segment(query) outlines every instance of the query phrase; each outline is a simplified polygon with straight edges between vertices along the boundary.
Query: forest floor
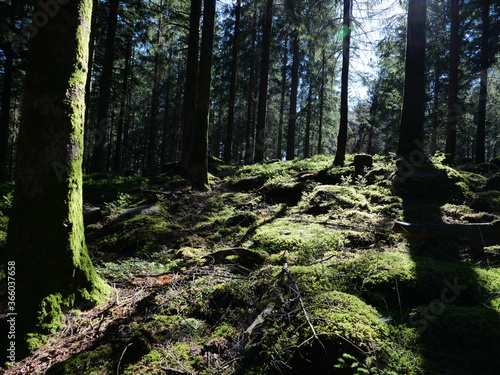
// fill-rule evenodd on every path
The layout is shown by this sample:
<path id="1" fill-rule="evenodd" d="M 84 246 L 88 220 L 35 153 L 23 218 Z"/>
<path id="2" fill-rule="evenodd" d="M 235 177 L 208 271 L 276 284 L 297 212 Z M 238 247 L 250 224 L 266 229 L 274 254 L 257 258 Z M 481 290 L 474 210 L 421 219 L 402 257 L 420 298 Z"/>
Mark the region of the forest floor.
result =
<path id="1" fill-rule="evenodd" d="M 162 174 L 147 176 L 86 176 L 84 192 L 87 245 L 97 271 L 114 288 L 111 300 L 88 311 L 68 310 L 64 330 L 47 337 L 47 343 L 27 358 L 6 369 L 4 374 L 331 374 L 500 374 L 500 241 L 484 248 L 481 258 L 469 231 L 447 233 L 444 225 L 420 237 L 407 237 L 393 230 L 395 221 L 431 224 L 492 223 L 500 218 L 500 162 L 453 168 L 443 165 L 439 157 L 421 166 L 405 166 L 398 171 L 393 157 L 376 157 L 373 168 L 355 176 L 351 156 L 344 167 L 332 167 L 333 158 L 317 156 L 310 159 L 233 167 L 211 160 L 211 191 L 196 192 L 177 174 L 174 163 Z M 8 194 L 2 203 L 8 210 Z M 6 216 L 0 223 L 5 228 Z"/>

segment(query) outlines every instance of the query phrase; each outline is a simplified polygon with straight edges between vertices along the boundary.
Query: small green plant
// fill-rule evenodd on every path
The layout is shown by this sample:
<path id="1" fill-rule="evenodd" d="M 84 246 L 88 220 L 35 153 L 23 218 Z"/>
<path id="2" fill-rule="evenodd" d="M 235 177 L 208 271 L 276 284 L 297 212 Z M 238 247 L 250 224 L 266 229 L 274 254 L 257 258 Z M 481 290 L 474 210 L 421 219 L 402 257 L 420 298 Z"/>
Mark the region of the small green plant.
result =
<path id="1" fill-rule="evenodd" d="M 130 194 L 124 193 L 119 192 L 117 195 L 117 199 L 115 201 L 106 203 L 104 205 L 104 209 L 110 213 L 111 214 L 115 214 L 120 210 L 125 208 L 131 203 L 132 197 Z"/>

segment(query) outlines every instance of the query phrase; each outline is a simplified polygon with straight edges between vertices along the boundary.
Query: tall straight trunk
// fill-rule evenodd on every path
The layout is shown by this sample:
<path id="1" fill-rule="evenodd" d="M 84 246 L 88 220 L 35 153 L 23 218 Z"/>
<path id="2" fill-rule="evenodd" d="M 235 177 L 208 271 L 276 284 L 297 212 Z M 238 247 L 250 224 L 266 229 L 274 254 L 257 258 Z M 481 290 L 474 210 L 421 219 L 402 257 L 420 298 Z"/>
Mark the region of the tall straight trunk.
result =
<path id="1" fill-rule="evenodd" d="M 122 89 L 122 99 L 120 109 L 120 117 L 118 122 L 115 153 L 113 170 L 118 173 L 123 172 L 122 168 L 123 152 L 123 130 L 129 114 L 128 97 L 129 99 L 129 85 L 130 65 L 130 61 L 132 50 L 132 42 L 130 36 L 127 41 L 123 74 Z"/>
<path id="2" fill-rule="evenodd" d="M 426 17 L 426 0 L 409 0 L 407 39 L 406 53 L 404 90 L 398 149 L 398 155 L 413 163 L 418 163 L 423 162 L 423 146 L 425 111 L 425 61 L 426 29 L 425 25 Z"/>
<path id="3" fill-rule="evenodd" d="M 318 154 L 323 154 L 323 119 L 324 107 L 325 85 L 325 69 L 326 61 L 325 54 L 323 51 L 322 66 L 321 73 L 320 96 L 319 120 L 318 131 Z"/>
<path id="4" fill-rule="evenodd" d="M 311 129 L 312 107 L 312 100 L 313 90 L 313 86 L 310 82 L 309 87 L 307 101 L 306 125 L 305 131 L 304 148 L 304 158 L 308 158 L 311 156 L 310 147 L 310 137 Z M 308 81 L 311 82 L 311 80 Z"/>
<path id="5" fill-rule="evenodd" d="M 448 108 L 446 135 L 446 143 L 445 150 L 447 162 L 453 162 L 456 155 L 456 145 L 458 116 L 458 79 L 459 57 L 459 0 L 451 0 L 451 17 L 450 40 L 449 67 Z"/>
<path id="6" fill-rule="evenodd" d="M 430 152 L 433 156 L 437 150 L 437 133 L 439 125 L 439 118 L 440 120 L 439 111 L 440 104 L 439 95 L 439 80 L 440 82 L 439 72 L 436 70 L 434 78 L 433 106 L 432 126 L 431 133 L 431 137 Z"/>
<path id="7" fill-rule="evenodd" d="M 93 9 L 91 19 L 91 26 L 89 46 L 88 64 L 87 62 L 88 70 L 85 91 L 85 103 L 86 107 L 85 118 L 85 135 L 84 140 L 85 144 L 84 153 L 84 170 L 88 169 L 90 166 L 92 150 L 95 139 L 95 130 L 92 128 L 91 103 L 93 87 L 92 88 L 95 48 L 95 43 L 97 31 L 97 25 L 99 0 L 93 0 Z"/>
<path id="8" fill-rule="evenodd" d="M 276 150 L 276 159 L 281 160 L 283 156 L 282 145 L 283 134 L 283 130 L 285 111 L 285 102 L 287 82 L 287 62 L 288 58 L 287 49 L 287 38 L 285 41 L 283 55 L 281 77 L 281 82 L 280 105 L 278 125 L 278 132 Z"/>
<path id="9" fill-rule="evenodd" d="M 481 0 L 482 18 L 481 52 L 480 61 L 481 68 L 480 79 L 480 88 L 478 108 L 476 138 L 475 161 L 477 163 L 481 163 L 485 161 L 485 147 L 486 125 L 486 109 L 488 89 L 488 62 L 489 48 L 488 44 L 489 40 L 489 19 L 490 7 L 489 0 Z"/>
<path id="10" fill-rule="evenodd" d="M 183 134 L 182 147 L 181 165 L 185 174 L 189 175 L 193 145 L 193 141 L 195 137 L 194 128 L 197 103 L 198 79 L 198 62 L 200 34 L 200 23 L 202 4 L 202 0 L 191 0 L 189 33 L 188 38 L 188 50 L 185 85 L 182 119 Z"/>
<path id="11" fill-rule="evenodd" d="M 3 69 L 3 82 L 0 115 L 0 182 L 4 182 L 10 179 L 8 168 L 9 148 L 10 126 L 10 115 L 12 91 L 13 72 L 14 50 L 13 52 L 9 45 L 6 50 L 4 50 L 5 57 Z"/>
<path id="12" fill-rule="evenodd" d="M 154 57 L 154 74 L 153 78 L 152 99 L 150 118 L 148 132 L 147 162 L 147 167 L 150 168 L 154 167 L 156 163 L 157 147 L 158 128 L 159 106 L 159 96 L 160 56 L 158 50 Z"/>
<path id="13" fill-rule="evenodd" d="M 297 103 L 299 80 L 300 51 L 299 44 L 299 37 L 298 30 L 294 30 L 292 38 L 292 50 L 293 56 L 292 60 L 291 79 L 290 104 L 288 124 L 286 159 L 292 161 L 295 157 L 295 136 L 296 130 L 297 108 Z"/>
<path id="14" fill-rule="evenodd" d="M 109 4 L 108 27 L 106 38 L 103 65 L 99 85 L 99 96 L 97 118 L 97 125 L 94 149 L 91 161 L 90 168 L 90 172 L 102 172 L 107 170 L 107 165 L 105 164 L 106 156 L 106 144 L 108 140 L 108 134 L 110 131 L 110 122 L 108 116 L 110 102 L 113 67 L 114 63 L 115 41 L 117 27 L 119 0 L 110 0 Z"/>
<path id="15" fill-rule="evenodd" d="M 251 55 L 250 62 L 250 66 L 249 83 L 247 97 L 247 113 L 245 146 L 244 161 L 245 164 L 252 164 L 254 157 L 255 120 L 255 100 L 254 96 L 256 89 L 256 64 L 254 51 L 256 47 L 257 29 L 257 2 L 253 2 L 254 10 L 254 17 L 253 21 L 251 47 L 250 51 Z"/>
<path id="16" fill-rule="evenodd" d="M 170 131 L 172 122 L 170 110 L 171 94 L 171 80 L 172 82 L 171 71 L 172 69 L 169 63 L 167 74 L 167 86 L 165 92 L 165 99 L 163 107 L 164 108 L 163 123 L 162 139 L 161 146 L 161 150 L 160 161 L 162 166 L 167 162 L 168 158 L 169 134 L 170 136 L 170 143 L 175 143 L 175 138 Z"/>
<path id="17" fill-rule="evenodd" d="M 267 0 L 265 25 L 263 33 L 262 44 L 262 51 L 260 77 L 259 90 L 258 110 L 256 136 L 254 162 L 262 162 L 264 159 L 266 128 L 267 102 L 267 93 L 269 76 L 270 62 L 270 54 L 272 31 L 273 7 L 273 0 Z"/>
<path id="18" fill-rule="evenodd" d="M 350 38 L 351 0 L 344 0 L 343 27 L 343 58 L 342 62 L 341 85 L 340 123 L 338 136 L 337 139 L 337 149 L 334 164 L 338 166 L 343 166 L 345 159 L 348 130 L 348 82 L 349 72 Z"/>
<path id="19" fill-rule="evenodd" d="M 103 299 L 102 293 L 107 293 L 110 289 L 97 275 L 90 260 L 85 243 L 82 209 L 82 170 L 85 97 L 90 21 L 92 5 L 92 0 L 75 0 L 60 6 L 57 13 L 48 19 L 47 24 L 30 40 L 27 71 L 25 82 L 22 119 L 19 138 L 14 201 L 9 223 L 6 251 L 7 266 L 15 269 L 16 291 L 15 309 L 16 337 L 16 354 L 19 359 L 40 343 L 40 334 L 53 333 L 62 326 L 63 312 L 76 306 L 88 308 Z M 39 2 L 36 6 L 36 11 L 42 11 Z"/>
<path id="20" fill-rule="evenodd" d="M 233 41 L 232 52 L 231 71 L 230 88 L 229 99 L 228 118 L 226 134 L 226 140 L 224 148 L 224 160 L 226 163 L 230 163 L 232 159 L 233 145 L 234 127 L 236 92 L 236 85 L 238 66 L 238 57 L 240 45 L 241 0 L 237 0 L 235 7 L 235 20 Z"/>
<path id="21" fill-rule="evenodd" d="M 216 0 L 204 0 L 202 37 L 200 51 L 197 104 L 194 128 L 192 153 L 190 157 L 191 162 L 190 169 L 190 178 L 194 187 L 201 190 L 207 190 L 208 186 L 208 137 L 210 102 L 210 94 L 212 74 L 213 47 L 215 23 L 216 5 Z"/>

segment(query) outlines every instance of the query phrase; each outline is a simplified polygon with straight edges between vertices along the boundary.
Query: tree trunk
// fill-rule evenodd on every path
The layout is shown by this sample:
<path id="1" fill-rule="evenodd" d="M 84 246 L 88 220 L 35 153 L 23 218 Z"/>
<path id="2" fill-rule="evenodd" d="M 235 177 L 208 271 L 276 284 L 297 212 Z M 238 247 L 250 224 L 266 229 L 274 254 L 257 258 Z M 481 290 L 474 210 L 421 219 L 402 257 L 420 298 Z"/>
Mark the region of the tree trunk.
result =
<path id="1" fill-rule="evenodd" d="M 10 179 L 8 171 L 9 142 L 10 130 L 10 115 L 12 91 L 13 65 L 14 54 L 9 45 L 6 50 L 3 51 L 5 55 L 3 70 L 3 81 L 0 116 L 0 182 L 4 182 Z"/>
<path id="2" fill-rule="evenodd" d="M 458 76 L 459 54 L 459 5 L 458 0 L 451 0 L 451 18 L 450 41 L 449 68 L 448 106 L 448 111 L 446 133 L 446 141 L 445 152 L 447 155 L 446 159 L 448 163 L 453 162 L 456 156 L 456 144 L 458 117 Z"/>
<path id="3" fill-rule="evenodd" d="M 90 172 L 102 172 L 107 170 L 106 159 L 106 145 L 108 138 L 108 134 L 110 130 L 110 122 L 108 116 L 110 102 L 112 78 L 114 59 L 115 39 L 117 27 L 119 0 L 110 0 L 109 5 L 108 28 L 106 38 L 105 49 L 103 63 L 99 85 L 99 95 L 97 119 L 97 124 L 98 128 L 95 131 L 95 143 L 90 168 Z"/>
<path id="4" fill-rule="evenodd" d="M 341 93 L 340 116 L 340 120 L 339 131 L 337 139 L 337 149 L 334 164 L 338 166 L 343 166 L 345 159 L 348 128 L 348 86 L 350 43 L 350 28 L 351 6 L 351 0 L 344 0 L 343 27 L 343 53 L 341 81 Z"/>
<path id="5" fill-rule="evenodd" d="M 183 108 L 183 133 L 182 148 L 181 165 L 185 174 L 189 175 L 193 145 L 193 139 L 195 138 L 194 127 L 197 103 L 198 77 L 198 60 L 200 32 L 200 23 L 202 4 L 202 0 L 191 0 L 189 33 L 188 38 L 188 50 L 185 86 Z"/>
<path id="6" fill-rule="evenodd" d="M 425 111 L 425 92 L 426 87 L 425 82 L 425 38 L 426 30 L 425 26 L 426 16 L 426 0 L 409 0 L 408 21 L 404 90 L 398 149 L 398 155 L 412 163 L 423 163 L 423 146 Z"/>
<path id="7" fill-rule="evenodd" d="M 485 161 L 485 150 L 486 116 L 486 108 L 488 89 L 488 61 L 489 49 L 488 45 L 489 41 L 489 9 L 490 7 L 489 0 L 481 0 L 482 16 L 481 54 L 480 59 L 481 70 L 480 77 L 480 88 L 478 109 L 476 138 L 475 161 L 477 163 L 481 163 Z"/>
<path id="8" fill-rule="evenodd" d="M 25 82 L 22 123 L 20 127 L 15 191 L 13 207 L 9 222 L 6 258 L 9 269 L 15 270 L 16 290 L 15 305 L 10 305 L 15 313 L 16 335 L 16 355 L 21 356 L 25 355 L 40 342 L 36 336 L 27 341 L 28 333 L 43 334 L 53 332 L 61 327 L 62 311 L 75 307 L 89 307 L 102 300 L 104 293 L 109 293 L 109 287 L 97 276 L 89 258 L 85 244 L 82 209 L 82 170 L 85 93 L 92 0 L 75 0 L 60 6 L 58 11 L 30 41 L 27 74 Z M 41 11 L 40 6 L 37 2 L 37 10 Z"/>
<path id="9" fill-rule="evenodd" d="M 311 120 L 312 116 L 312 104 L 313 86 L 311 82 L 311 79 L 309 79 L 309 87 L 307 101 L 306 125 L 305 131 L 304 150 L 304 158 L 308 158 L 311 156 L 310 147 Z M 311 78 L 311 74 L 309 74 L 309 78 Z"/>
<path id="10" fill-rule="evenodd" d="M 272 31 L 273 9 L 273 0 L 267 0 L 265 25 L 263 33 L 262 46 L 262 52 L 260 78 L 257 124 L 256 134 L 254 162 L 260 162 L 264 160 L 265 141 L 266 123 L 268 86 L 270 63 L 270 54 Z"/>
<path id="11" fill-rule="evenodd" d="M 192 153 L 190 157 L 191 162 L 190 169 L 190 178 L 194 187 L 200 190 L 207 190 L 208 186 L 208 135 L 210 104 L 210 95 L 212 72 L 213 46 L 214 36 L 216 5 L 216 0 L 204 0 L 202 37 L 200 51 L 200 56 L 197 103 L 193 137 L 193 141 Z"/>
<path id="12" fill-rule="evenodd" d="M 250 61 L 250 65 L 249 82 L 247 100 L 248 104 L 247 111 L 246 138 L 245 141 L 244 164 L 250 164 L 253 162 L 254 150 L 255 124 L 255 100 L 254 96 L 256 89 L 256 64 L 255 53 L 257 33 L 257 2 L 253 2 L 253 13 L 254 15 L 252 24 L 252 36 L 250 54 L 251 54 Z"/>
<path id="13" fill-rule="evenodd" d="M 323 123 L 324 103 L 325 81 L 325 69 L 326 61 L 325 54 L 323 51 L 322 62 L 321 78 L 320 93 L 320 102 L 319 115 L 318 138 L 318 154 L 323 154 Z"/>
<path id="14" fill-rule="evenodd" d="M 232 159 L 234 126 L 236 91 L 236 83 L 238 67 L 238 57 L 240 45 L 240 36 L 241 4 L 241 0 L 237 0 L 235 7 L 235 20 L 233 41 L 232 52 L 231 73 L 228 115 L 228 119 L 226 135 L 226 140 L 224 148 L 224 160 L 226 163 L 230 163 Z"/>
<path id="15" fill-rule="evenodd" d="M 158 130 L 159 104 L 160 106 L 159 99 L 160 61 L 160 54 L 157 50 L 154 57 L 154 74 L 153 78 L 152 99 L 149 125 L 148 134 L 147 163 L 147 168 L 152 168 L 156 165 L 157 145 Z M 158 31 L 158 43 L 160 36 L 160 31 Z"/>
<path id="16" fill-rule="evenodd" d="M 117 129 L 117 136 L 115 154 L 114 162 L 114 166 L 113 170 L 118 173 L 122 173 L 123 171 L 122 167 L 123 153 L 123 130 L 129 114 L 128 97 L 129 99 L 129 88 L 130 62 L 132 50 L 132 44 L 131 37 L 128 38 L 126 47 L 123 74 L 122 90 L 121 111 Z"/>
<path id="17" fill-rule="evenodd" d="M 288 58 L 287 49 L 287 39 L 285 39 L 284 44 L 283 59 L 282 61 L 281 78 L 280 108 L 278 124 L 278 132 L 276 150 L 276 159 L 282 160 L 283 155 L 282 146 L 283 130 L 285 111 L 285 102 L 287 82 L 287 62 Z"/>
<path id="18" fill-rule="evenodd" d="M 286 160 L 292 160 L 295 158 L 295 136 L 296 130 L 297 108 L 297 103 L 299 79 L 300 51 L 298 30 L 294 30 L 292 44 L 293 57 L 292 60 L 291 81 L 290 102 L 287 139 Z"/>

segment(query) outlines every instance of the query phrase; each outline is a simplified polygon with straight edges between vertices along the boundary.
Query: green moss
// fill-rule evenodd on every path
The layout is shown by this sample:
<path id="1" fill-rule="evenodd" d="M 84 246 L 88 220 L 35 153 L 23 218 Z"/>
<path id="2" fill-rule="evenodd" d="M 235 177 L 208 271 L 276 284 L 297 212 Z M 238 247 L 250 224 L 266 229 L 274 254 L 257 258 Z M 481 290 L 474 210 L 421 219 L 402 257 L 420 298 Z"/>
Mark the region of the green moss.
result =
<path id="1" fill-rule="evenodd" d="M 320 257 L 328 251 L 338 251 L 344 244 L 345 240 L 340 232 L 321 224 L 305 222 L 298 222 L 288 219 L 277 219 L 277 220 L 258 228 L 253 238 L 255 246 L 270 253 L 277 253 L 283 251 L 289 251 L 291 256 L 296 258 L 297 262 L 302 263 L 311 261 Z"/>
<path id="2" fill-rule="evenodd" d="M 299 208 L 303 212 L 313 214 L 332 212 L 343 209 L 350 209 L 354 208 L 363 209 L 367 209 L 369 205 L 367 198 L 352 186 L 322 185 L 317 187 L 301 201 Z"/>
<path id="3" fill-rule="evenodd" d="M 123 375 L 151 374 L 156 375 L 165 374 L 165 370 L 163 369 L 165 360 L 165 354 L 160 351 L 160 350 L 155 348 L 151 350 L 148 354 L 144 355 L 137 363 L 126 366 L 123 371 Z"/>
<path id="4" fill-rule="evenodd" d="M 99 375 L 113 373 L 113 361 L 109 360 L 114 350 L 111 343 L 107 343 L 94 348 L 90 351 L 85 351 L 74 355 L 65 361 L 54 364 L 47 370 L 46 375 L 61 375 L 74 374 Z"/>

